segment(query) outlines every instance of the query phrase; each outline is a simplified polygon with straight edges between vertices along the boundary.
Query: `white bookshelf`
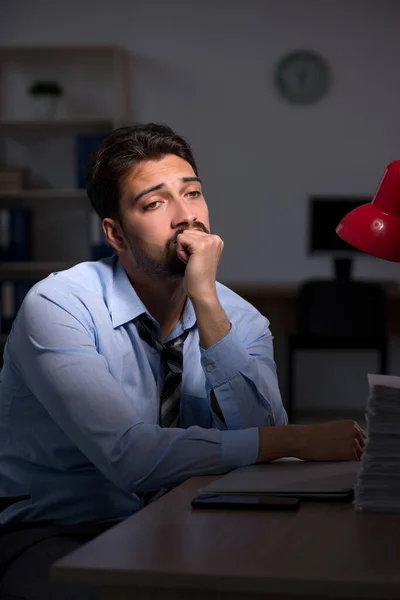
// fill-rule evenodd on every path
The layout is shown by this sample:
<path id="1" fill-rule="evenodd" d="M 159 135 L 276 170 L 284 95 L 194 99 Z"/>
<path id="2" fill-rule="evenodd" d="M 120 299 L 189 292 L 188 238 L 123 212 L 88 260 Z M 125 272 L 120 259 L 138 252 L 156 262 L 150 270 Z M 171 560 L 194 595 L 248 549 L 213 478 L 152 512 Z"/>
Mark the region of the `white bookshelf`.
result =
<path id="1" fill-rule="evenodd" d="M 63 270 L 78 262 L 77 255 L 89 261 L 89 221 L 85 215 L 91 208 L 85 189 L 76 189 L 75 139 L 78 134 L 104 134 L 131 121 L 130 110 L 130 54 L 124 49 L 115 45 L 0 46 L 0 165 L 22 167 L 28 171 L 28 184 L 34 188 L 15 191 L 0 191 L 0 208 L 24 207 L 32 209 L 34 234 L 33 262 L 3 262 L 0 266 L 0 281 L 8 278 L 38 280 L 55 271 Z M 34 101 L 27 92 L 30 85 L 37 80 L 56 80 L 65 92 L 58 111 L 53 118 L 44 118 L 35 113 Z"/>
<path id="2" fill-rule="evenodd" d="M 0 263 L 0 281 L 25 281 L 34 283 L 54 272 L 66 270 L 82 260 L 90 260 L 90 222 L 88 218 L 90 205 L 85 189 L 77 189 L 75 153 L 76 149 L 75 140 L 77 135 L 106 134 L 116 128 L 131 122 L 130 89 L 131 56 L 120 46 L 110 45 L 0 46 L 0 166 L 23 167 L 28 173 L 27 184 L 30 188 L 16 191 L 0 190 L 0 208 L 26 207 L 32 209 L 33 239 L 33 260 L 28 262 L 5 261 Z M 38 111 L 34 100 L 27 91 L 32 83 L 40 80 L 53 80 L 58 82 L 65 92 L 53 117 L 45 117 Z M 0 334 L 0 359 L 7 336 Z"/>
<path id="3" fill-rule="evenodd" d="M 40 46 L 30 45 L 28 46 L 0 46 L 0 128 L 47 127 L 108 127 L 115 128 L 130 121 L 130 82 L 131 56 L 124 48 L 114 45 L 68 45 Z M 40 119 L 28 114 L 32 101 L 27 93 L 28 87 L 34 80 L 47 79 L 58 81 L 64 89 L 67 102 L 64 113 L 56 119 Z M 107 106 L 101 104 L 107 98 Z"/>

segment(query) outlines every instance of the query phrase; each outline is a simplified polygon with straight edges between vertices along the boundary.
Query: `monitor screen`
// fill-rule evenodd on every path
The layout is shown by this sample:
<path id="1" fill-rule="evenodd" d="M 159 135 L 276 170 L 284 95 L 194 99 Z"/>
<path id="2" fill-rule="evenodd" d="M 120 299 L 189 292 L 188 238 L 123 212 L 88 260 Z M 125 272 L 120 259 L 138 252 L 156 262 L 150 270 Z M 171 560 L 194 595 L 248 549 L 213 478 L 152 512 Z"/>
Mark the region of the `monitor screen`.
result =
<path id="1" fill-rule="evenodd" d="M 354 253 L 359 251 L 342 240 L 336 233 L 336 227 L 344 216 L 353 209 L 367 202 L 371 202 L 371 198 L 367 197 L 357 197 L 353 198 L 345 197 L 310 197 L 309 212 L 309 220 L 308 253 Z"/>

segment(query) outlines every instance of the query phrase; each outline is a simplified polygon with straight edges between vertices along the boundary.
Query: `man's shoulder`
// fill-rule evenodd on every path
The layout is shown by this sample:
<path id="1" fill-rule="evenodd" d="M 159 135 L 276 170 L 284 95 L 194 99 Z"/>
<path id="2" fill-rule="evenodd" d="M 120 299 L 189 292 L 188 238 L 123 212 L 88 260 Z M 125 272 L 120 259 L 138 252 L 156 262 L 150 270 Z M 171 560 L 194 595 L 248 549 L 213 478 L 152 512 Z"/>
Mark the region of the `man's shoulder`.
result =
<path id="1" fill-rule="evenodd" d="M 76 294 L 80 294 L 84 295 L 89 294 L 103 293 L 106 288 L 112 285 L 113 281 L 113 274 L 114 262 L 112 257 L 94 262 L 82 262 L 66 270 L 52 273 L 47 277 L 33 286 L 32 291 L 38 294 L 42 294 L 50 297 L 55 294 L 63 295 Z"/>
<path id="2" fill-rule="evenodd" d="M 108 284 L 112 284 L 114 264 L 113 257 L 93 262 L 81 262 L 64 271 L 56 271 L 35 285 L 36 289 L 44 290 L 57 288 L 61 290 L 67 290 L 73 288 L 91 292 L 102 289 Z"/>

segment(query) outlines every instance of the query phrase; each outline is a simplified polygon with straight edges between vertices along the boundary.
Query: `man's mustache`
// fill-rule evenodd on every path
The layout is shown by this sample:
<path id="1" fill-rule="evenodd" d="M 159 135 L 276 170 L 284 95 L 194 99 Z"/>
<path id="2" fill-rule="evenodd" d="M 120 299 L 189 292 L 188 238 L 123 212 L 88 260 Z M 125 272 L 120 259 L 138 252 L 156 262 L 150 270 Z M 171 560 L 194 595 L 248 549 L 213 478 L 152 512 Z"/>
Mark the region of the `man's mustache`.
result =
<path id="1" fill-rule="evenodd" d="M 182 233 L 185 231 L 189 230 L 198 229 L 208 234 L 210 233 L 208 229 L 202 222 L 196 221 L 193 225 L 192 227 L 184 227 L 180 228 L 170 241 L 169 243 L 173 243 L 177 241 L 177 237 Z"/>

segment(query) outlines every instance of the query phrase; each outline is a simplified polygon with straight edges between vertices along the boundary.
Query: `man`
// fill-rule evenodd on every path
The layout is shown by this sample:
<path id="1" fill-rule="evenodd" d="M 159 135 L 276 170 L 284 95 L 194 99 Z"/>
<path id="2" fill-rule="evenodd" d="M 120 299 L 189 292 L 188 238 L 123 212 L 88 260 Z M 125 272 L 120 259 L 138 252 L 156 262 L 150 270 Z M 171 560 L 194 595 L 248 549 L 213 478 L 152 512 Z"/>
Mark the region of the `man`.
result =
<path id="1" fill-rule="evenodd" d="M 18 502 L 0 514 L 1 524 L 48 523 L 75 525 L 95 523 L 110 525 L 136 512 L 156 494 L 195 475 L 223 473 L 237 467 L 288 456 L 314 460 L 359 460 L 366 436 L 354 421 L 343 421 L 310 426 L 288 425 L 279 392 L 268 322 L 255 308 L 215 280 L 223 245 L 222 239 L 210 232 L 209 215 L 193 155 L 187 142 L 167 127 L 151 124 L 118 129 L 109 135 L 92 160 L 87 177 L 87 191 L 92 204 L 102 221 L 105 234 L 117 255 L 96 263 L 84 263 L 39 282 L 26 297 L 8 340 L 0 382 L 0 491 L 4 494 L 29 493 L 32 499 Z"/>

